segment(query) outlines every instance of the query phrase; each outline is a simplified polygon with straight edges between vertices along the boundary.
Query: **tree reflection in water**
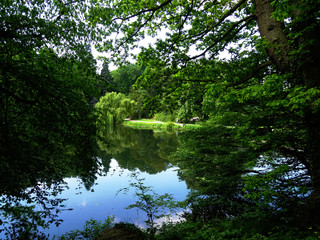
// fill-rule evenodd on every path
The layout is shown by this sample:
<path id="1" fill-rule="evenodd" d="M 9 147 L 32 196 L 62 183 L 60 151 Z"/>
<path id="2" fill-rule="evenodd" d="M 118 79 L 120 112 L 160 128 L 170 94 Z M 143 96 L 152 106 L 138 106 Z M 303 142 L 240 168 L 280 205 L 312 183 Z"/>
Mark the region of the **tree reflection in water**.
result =
<path id="1" fill-rule="evenodd" d="M 59 142 L 51 143 L 45 142 L 41 145 L 31 142 L 24 142 L 20 141 L 24 145 L 19 144 L 19 139 L 11 139 L 13 144 L 2 150 L 1 155 L 1 161 L 0 176 L 1 180 L 0 189 L 0 238 L 13 239 L 44 239 L 49 238 L 41 231 L 52 223 L 59 225 L 62 221 L 59 217 L 59 213 L 68 209 L 63 204 L 64 199 L 59 198 L 58 194 L 66 188 L 63 179 L 66 177 L 78 176 L 88 190 L 93 185 L 100 168 L 97 153 L 97 146 L 94 134 L 91 134 L 95 128 L 82 129 L 82 130 L 73 141 L 63 139 Z"/>
<path id="2" fill-rule="evenodd" d="M 177 137 L 175 133 L 159 132 L 155 132 L 151 130 L 140 130 L 119 126 L 117 127 L 110 127 L 104 134 L 105 137 L 100 136 L 100 140 L 98 144 L 101 150 L 104 151 L 106 155 L 109 155 L 109 159 L 114 158 L 116 159 L 120 167 L 132 171 L 139 169 L 140 171 L 149 173 L 150 174 L 155 174 L 164 171 L 170 167 L 169 155 L 176 150 L 178 142 L 177 141 Z"/>
<path id="3" fill-rule="evenodd" d="M 69 177 L 77 177 L 87 190 L 91 189 L 98 176 L 105 175 L 109 171 L 111 159 L 116 158 L 121 169 L 138 170 L 152 174 L 162 172 L 170 167 L 169 154 L 177 149 L 177 138 L 175 133 L 170 134 L 165 133 L 111 126 L 98 133 L 98 142 L 94 136 L 84 135 L 79 139 L 75 139 L 75 144 L 62 147 L 63 152 L 56 152 L 50 155 L 48 151 L 36 157 L 30 157 L 27 162 L 22 157 L 13 161 L 14 155 L 2 159 L 0 196 L 0 208 L 1 214 L 0 227 L 1 235 L 9 239 L 44 239 L 49 238 L 41 231 L 53 224 L 59 225 L 62 221 L 59 217 L 60 212 L 70 210 L 64 203 L 65 199 L 59 198 L 59 194 L 67 188 L 63 179 Z M 12 164 L 19 162 L 24 164 Z"/>

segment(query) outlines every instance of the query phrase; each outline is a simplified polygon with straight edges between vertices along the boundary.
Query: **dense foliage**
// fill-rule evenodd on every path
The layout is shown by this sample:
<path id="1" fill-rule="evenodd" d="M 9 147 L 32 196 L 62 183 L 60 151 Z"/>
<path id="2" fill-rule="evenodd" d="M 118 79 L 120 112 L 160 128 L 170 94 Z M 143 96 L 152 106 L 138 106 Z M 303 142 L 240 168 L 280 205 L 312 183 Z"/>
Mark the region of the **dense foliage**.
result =
<path id="1" fill-rule="evenodd" d="M 275 152 L 268 154 L 261 155 L 261 150 L 251 147 L 243 147 L 240 140 L 233 137 L 237 133 L 237 129 L 209 125 L 194 132 L 183 133 L 179 149 L 174 158 L 181 170 L 179 174 L 193 190 L 186 202 L 192 213 L 185 214 L 190 228 L 193 224 L 208 223 L 212 228 L 212 234 L 217 236 L 224 237 L 218 232 L 221 231 L 229 237 L 240 238 L 249 238 L 259 234 L 266 236 L 279 234 L 284 236 L 286 232 L 292 232 L 287 235 L 289 239 L 300 231 L 304 231 L 305 237 L 313 235 L 309 228 L 317 228 L 317 224 L 308 208 L 316 206 L 309 205 L 312 200 L 310 196 L 311 189 L 308 183 L 310 179 L 301 165 L 296 166 L 287 158 Z"/>
<path id="2" fill-rule="evenodd" d="M 247 238 L 262 235 L 273 237 L 286 233 L 288 238 L 300 230 L 304 233 L 319 226 L 320 204 L 320 85 L 320 40 L 319 1 L 313 0 L 223 0 L 219 1 L 199 0 L 144 0 L 72 1 L 10 0 L 1 2 L 0 57 L 0 142 L 1 208 L 20 225 L 10 229 L 13 237 L 36 238 L 36 225 L 46 226 L 42 219 L 48 217 L 53 221 L 59 222 L 46 204 L 58 206 L 62 201 L 52 201 L 48 196 L 60 190 L 56 185 L 65 175 L 79 175 L 90 187 L 98 168 L 95 147 L 95 122 L 98 115 L 100 125 L 107 129 L 106 124 L 124 118 L 133 105 L 127 96 L 106 92 L 114 90 L 128 93 L 129 87 L 145 69 L 131 91 L 130 98 L 136 100 L 139 109 L 134 114 L 140 117 L 162 113 L 175 114 L 184 121 L 196 116 L 208 121 L 207 127 L 197 132 L 187 134 L 174 160 L 181 167 L 181 176 L 197 191 L 189 197 L 192 211 L 188 222 L 216 225 L 212 231 L 235 229 L 233 234 L 226 233 L 226 237 L 239 237 L 245 230 Z M 114 62 L 121 63 L 128 58 L 131 50 L 139 46 L 138 42 L 148 36 L 155 38 L 155 43 L 144 47 L 137 58 L 139 65 L 127 65 L 125 71 L 121 67 L 112 76 L 106 65 L 98 79 L 90 48 L 96 39 L 102 42 L 95 46 L 101 51 L 110 51 Z M 20 200 L 40 202 L 46 209 L 42 212 L 33 212 L 33 206 L 20 207 Z M 105 92 L 96 108 L 103 110 L 95 115 L 93 105 Z M 130 78 L 122 77 L 130 71 Z M 116 39 L 107 38 L 117 33 Z M 112 86 L 119 79 L 124 79 L 117 83 L 117 87 Z"/>
<path id="3" fill-rule="evenodd" d="M 121 66 L 117 69 L 111 72 L 111 75 L 113 78 L 114 83 L 121 93 L 128 95 L 131 87 L 142 74 L 144 70 L 144 69 L 134 64 L 127 64 L 122 66 Z"/>
<path id="4" fill-rule="evenodd" d="M 60 223 L 57 213 L 63 209 L 62 200 L 54 198 L 61 189 L 60 185 L 64 176 L 80 176 L 88 186 L 93 183 L 94 176 L 98 169 L 96 155 L 93 153 L 95 149 L 95 120 L 90 100 L 94 97 L 99 98 L 95 87 L 96 77 L 95 61 L 90 51 L 90 42 L 94 34 L 93 29 L 85 22 L 84 15 L 88 6 L 83 1 L 39 1 L 35 0 L 25 1 L 1 1 L 0 6 L 1 11 L 0 22 L 0 97 L 0 177 L 1 181 L 0 188 L 1 201 L 0 206 L 1 214 L 0 229 L 7 228 L 7 238 L 18 239 L 35 239 L 45 237 L 37 231 L 39 226 L 45 227 L 52 222 Z M 40 208 L 36 208 L 37 203 Z"/>
<path id="5" fill-rule="evenodd" d="M 86 239 L 89 240 L 96 240 L 99 236 L 102 230 L 113 227 L 115 221 L 114 217 L 109 217 L 103 221 L 104 222 L 92 219 L 86 221 L 85 225 L 82 230 L 73 230 L 60 236 L 59 239 L 62 240 Z"/>
<path id="6" fill-rule="evenodd" d="M 123 122 L 126 117 L 130 117 L 132 114 L 136 105 L 136 102 L 127 97 L 123 94 L 122 93 L 110 92 L 111 93 L 107 93 L 102 97 L 101 97 L 99 101 L 95 106 L 97 110 L 99 130 L 103 130 L 103 128 L 108 127 L 109 124 L 119 123 Z"/>
<path id="7" fill-rule="evenodd" d="M 143 48 L 137 59 L 146 69 L 143 75 L 136 84 L 138 89 L 147 91 L 146 103 L 149 103 L 149 113 L 153 114 L 165 110 L 170 114 L 177 109 L 182 119 L 195 115 L 209 120 L 207 129 L 189 136 L 176 157 L 183 177 L 199 192 L 192 201 L 198 203 L 203 212 L 198 214 L 195 206 L 194 217 L 199 220 L 212 216 L 217 219 L 247 223 L 246 229 L 251 235 L 263 233 L 278 225 L 283 227 L 286 222 L 289 227 L 305 230 L 319 225 L 320 173 L 320 101 L 319 70 L 320 43 L 319 1 L 301 1 L 244 0 L 236 1 L 202 1 L 198 0 L 184 1 L 167 0 L 159 1 L 139 1 L 121 0 L 100 4 L 89 14 L 92 23 L 109 24 L 108 33 L 115 31 L 121 33 L 113 45 L 106 41 L 100 46 L 100 50 L 111 50 L 117 62 L 128 56 L 128 50 L 138 46 L 137 42 L 148 36 L 156 38 L 155 43 Z M 257 218 L 261 224 L 256 224 Z"/>

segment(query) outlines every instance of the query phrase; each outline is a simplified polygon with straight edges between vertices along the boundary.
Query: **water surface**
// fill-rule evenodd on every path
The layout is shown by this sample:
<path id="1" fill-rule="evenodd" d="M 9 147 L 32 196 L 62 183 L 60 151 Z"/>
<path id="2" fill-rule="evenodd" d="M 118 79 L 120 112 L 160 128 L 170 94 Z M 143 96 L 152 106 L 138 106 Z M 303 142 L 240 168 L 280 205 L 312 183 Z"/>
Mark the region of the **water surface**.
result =
<path id="1" fill-rule="evenodd" d="M 114 216 L 117 222 L 123 221 L 133 223 L 138 226 L 145 227 L 144 222 L 147 218 L 145 213 L 138 209 L 125 209 L 128 205 L 132 204 L 137 200 L 133 194 L 133 189 L 126 194 L 121 193 L 117 194 L 119 190 L 129 186 L 132 172 L 137 172 L 140 178 L 144 178 L 144 185 L 151 186 L 157 194 L 171 193 L 177 201 L 185 199 L 188 191 L 185 182 L 179 180 L 176 168 L 170 164 L 169 155 L 174 151 L 178 144 L 176 133 L 155 132 L 148 130 L 137 130 L 126 128 L 112 130 L 113 135 L 109 133 L 108 141 L 99 143 L 100 147 L 104 152 L 103 157 L 100 161 L 102 164 L 101 169 L 102 174 L 97 174 L 93 185 L 83 184 L 79 178 L 75 177 L 64 178 L 69 188 L 60 193 L 59 197 L 67 199 L 64 204 L 68 208 L 72 208 L 72 211 L 64 211 L 59 215 L 63 222 L 58 228 L 53 225 L 45 232 L 57 236 L 74 229 L 81 229 L 87 220 L 91 219 L 100 220 L 104 220 L 108 216 Z"/>

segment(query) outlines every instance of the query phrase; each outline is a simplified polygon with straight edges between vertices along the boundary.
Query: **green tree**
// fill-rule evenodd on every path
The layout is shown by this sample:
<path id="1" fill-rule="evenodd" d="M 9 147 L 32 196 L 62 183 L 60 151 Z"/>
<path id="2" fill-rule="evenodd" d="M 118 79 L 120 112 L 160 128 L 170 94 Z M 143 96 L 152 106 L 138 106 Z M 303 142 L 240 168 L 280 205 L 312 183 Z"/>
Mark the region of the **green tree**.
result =
<path id="1" fill-rule="evenodd" d="M 111 92 L 102 97 L 96 105 L 96 109 L 98 110 L 98 118 L 99 130 L 101 130 L 105 128 L 110 124 L 120 123 L 125 120 L 124 119 L 124 118 L 129 117 L 132 113 L 136 104 L 136 102 L 130 99 L 123 94 L 121 93 Z"/>
<path id="2" fill-rule="evenodd" d="M 116 91 L 116 88 L 113 77 L 111 75 L 108 64 L 105 61 L 102 66 L 102 69 L 100 75 L 99 83 L 100 95 L 103 96 L 108 92 Z"/>
<path id="3" fill-rule="evenodd" d="M 143 95 L 143 99 L 141 110 L 147 117 L 153 117 L 156 113 L 161 112 L 165 112 L 172 113 L 176 108 L 176 101 L 170 97 L 172 97 L 172 90 L 174 87 L 169 88 L 166 86 L 170 86 L 171 81 L 172 77 L 163 76 L 161 72 L 165 69 L 160 69 L 149 67 L 147 67 L 142 75 L 136 82 L 133 88 L 132 95 L 141 94 Z M 170 99 L 168 102 L 167 99 Z"/>
<path id="4" fill-rule="evenodd" d="M 231 126 L 232 130 L 225 128 L 227 133 L 253 152 L 256 157 L 252 159 L 245 156 L 246 161 L 239 163 L 240 169 L 234 168 L 239 172 L 245 166 L 250 169 L 260 166 L 269 171 L 258 169 L 256 174 L 240 180 L 248 193 L 247 198 L 255 198 L 256 202 L 269 198 L 277 198 L 277 188 L 294 190 L 294 195 L 307 191 L 308 199 L 304 201 L 296 200 L 302 213 L 296 212 L 294 218 L 302 215 L 306 225 L 318 224 L 320 187 L 320 98 L 319 64 L 320 60 L 319 13 L 319 1 L 278 1 L 274 0 L 204 1 L 197 0 L 187 1 L 164 0 L 160 1 L 143 1 L 137 2 L 126 0 L 110 1 L 110 5 L 97 5 L 98 11 L 91 12 L 91 18 L 93 22 L 105 23 L 107 16 L 110 28 L 122 33 L 122 37 L 117 39 L 112 50 L 116 61 L 124 59 L 130 49 L 137 47 L 135 43 L 143 39 L 146 35 L 155 36 L 161 31 L 166 32 L 165 37 L 157 39 L 156 44 L 143 48 L 137 60 L 150 70 L 149 85 L 161 80 L 172 84 L 166 88 L 178 83 L 195 82 L 206 84 L 203 100 L 204 109 L 211 119 L 210 123 L 214 126 Z M 224 60 L 221 54 L 224 50 L 231 56 Z M 217 166 L 216 162 L 211 162 L 212 167 Z M 196 49 L 196 54 L 189 50 Z M 264 156 L 262 161 L 258 155 Z"/>
<path id="5" fill-rule="evenodd" d="M 19 53 L 11 60 L 12 64 L 1 77 L 2 83 L 6 90 L 2 92 L 1 105 L 1 150 L 0 154 L 1 176 L 1 194 L 8 197 L 2 199 L 0 208 L 17 221 L 16 229 L 8 232 L 17 233 L 19 228 L 18 224 L 23 223 L 20 218 L 22 208 L 12 209 L 11 204 L 13 206 L 21 200 L 35 203 L 40 202 L 46 210 L 39 214 L 44 218 L 57 218 L 49 214 L 51 202 L 46 196 L 50 191 L 50 187 L 60 188 L 54 185 L 60 183 L 63 177 L 71 173 L 80 177 L 89 185 L 97 170 L 97 159 L 95 155 L 95 130 L 93 114 L 93 109 L 89 102 L 94 93 L 94 89 L 83 89 L 95 80 L 95 73 L 87 72 L 88 68 L 80 62 L 68 57 L 59 57 L 50 50 L 45 49 L 38 52 Z M 41 218 L 32 212 L 25 213 L 31 217 Z M 40 184 L 49 184 L 41 189 Z M 30 219 L 25 222 L 34 223 Z M 36 191 L 36 198 L 32 195 Z M 28 58 L 24 57 L 28 53 Z M 83 75 L 88 75 L 84 79 Z M 56 203 L 51 203 L 56 207 Z M 12 238 L 20 237 L 17 235 Z M 26 188 L 32 189 L 27 191 Z M 39 221 L 36 225 L 40 225 Z"/>
<path id="6" fill-rule="evenodd" d="M 134 89 L 129 95 L 130 98 L 137 102 L 136 108 L 134 110 L 133 115 L 133 119 L 139 119 L 147 117 L 149 117 L 149 109 L 147 108 L 146 101 L 144 100 L 148 99 L 149 95 L 147 91 L 142 89 Z"/>
<path id="7" fill-rule="evenodd" d="M 165 214 L 168 210 L 172 211 L 176 207 L 176 203 L 173 198 L 171 194 L 166 193 L 162 195 L 160 195 L 153 190 L 151 186 L 145 186 L 144 182 L 145 178 L 139 178 L 138 173 L 132 173 L 132 177 L 136 182 L 131 182 L 127 188 L 120 189 L 117 193 L 124 192 L 126 195 L 130 188 L 134 188 L 135 191 L 134 196 L 138 198 L 136 202 L 126 207 L 126 209 L 138 208 L 146 213 L 148 218 L 145 222 L 149 228 L 148 230 L 152 236 L 156 233 L 156 224 L 155 220 L 169 215 L 171 214 Z"/>
<path id="8" fill-rule="evenodd" d="M 111 72 L 111 74 L 114 80 L 114 82 L 121 93 L 128 95 L 131 87 L 142 74 L 144 70 L 144 69 L 134 64 L 128 64 L 126 65 L 120 66 L 119 68 Z"/>
<path id="9" fill-rule="evenodd" d="M 11 224 L 7 233 L 13 238 L 36 239 L 38 226 L 46 227 L 52 222 L 59 224 L 58 213 L 59 209 L 54 213 L 53 209 L 60 206 L 61 199 L 50 199 L 48 195 L 56 196 L 61 187 L 58 185 L 66 175 L 74 174 L 80 177 L 90 186 L 98 170 L 95 149 L 95 119 L 90 101 L 94 97 L 99 97 L 94 87 L 96 83 L 96 75 L 95 62 L 90 50 L 90 42 L 95 39 L 95 33 L 92 28 L 85 20 L 85 14 L 89 5 L 81 1 L 43 1 L 31 0 L 25 1 L 13 0 L 11 1 L 1 1 L 0 32 L 0 165 L 1 198 L 0 208 L 6 218 L 1 220 L 1 229 L 3 221 Z M 33 205 L 40 204 L 44 209 L 38 212 Z M 26 207 L 22 202 L 30 204 Z"/>

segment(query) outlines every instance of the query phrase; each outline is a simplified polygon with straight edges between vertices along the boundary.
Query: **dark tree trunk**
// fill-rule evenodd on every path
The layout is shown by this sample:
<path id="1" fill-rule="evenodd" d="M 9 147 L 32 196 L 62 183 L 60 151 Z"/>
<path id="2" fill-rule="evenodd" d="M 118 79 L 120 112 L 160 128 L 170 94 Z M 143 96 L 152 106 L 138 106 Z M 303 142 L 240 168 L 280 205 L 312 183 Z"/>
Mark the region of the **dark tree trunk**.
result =
<path id="1" fill-rule="evenodd" d="M 314 109 L 313 104 L 314 98 L 311 103 L 305 114 L 305 119 L 308 132 L 308 147 L 307 152 L 311 167 L 311 173 L 312 181 L 314 189 L 320 197 L 320 109 Z M 320 27 L 318 27 L 309 32 L 304 35 L 304 38 L 313 40 L 313 43 L 307 47 L 307 53 L 303 55 L 301 70 L 302 74 L 302 79 L 304 84 L 308 89 L 312 88 L 316 88 L 320 89 Z M 304 39 L 300 40 L 303 41 Z"/>

